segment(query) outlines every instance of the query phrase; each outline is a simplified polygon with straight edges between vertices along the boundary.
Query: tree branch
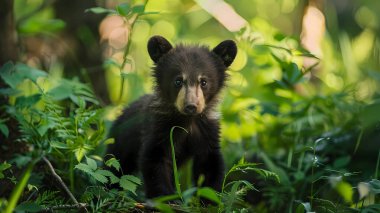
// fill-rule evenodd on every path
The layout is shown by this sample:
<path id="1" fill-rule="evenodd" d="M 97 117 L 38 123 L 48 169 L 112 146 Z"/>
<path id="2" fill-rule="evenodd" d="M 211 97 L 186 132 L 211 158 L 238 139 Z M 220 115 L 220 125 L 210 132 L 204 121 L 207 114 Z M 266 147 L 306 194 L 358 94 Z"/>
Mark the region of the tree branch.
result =
<path id="1" fill-rule="evenodd" d="M 71 205 L 63 204 L 65 205 L 60 205 L 49 207 L 43 209 L 42 212 L 54 212 L 56 210 L 73 209 L 82 209 L 87 207 L 87 204 L 83 203 L 79 203 L 77 204 Z"/>
<path id="2" fill-rule="evenodd" d="M 59 175 L 56 173 L 52 165 L 48 159 L 45 156 L 43 157 L 42 158 L 48 166 L 53 176 L 54 176 L 64 189 L 74 203 L 74 204 L 79 205 L 80 205 L 76 199 L 70 191 Z"/>

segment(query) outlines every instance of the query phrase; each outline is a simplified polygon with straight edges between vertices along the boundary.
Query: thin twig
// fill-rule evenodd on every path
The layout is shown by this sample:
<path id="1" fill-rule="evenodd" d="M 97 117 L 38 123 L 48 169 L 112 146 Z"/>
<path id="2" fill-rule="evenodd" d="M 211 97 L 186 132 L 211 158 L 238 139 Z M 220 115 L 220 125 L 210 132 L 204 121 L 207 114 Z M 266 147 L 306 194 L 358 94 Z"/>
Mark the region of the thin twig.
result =
<path id="1" fill-rule="evenodd" d="M 58 181 L 64 189 L 71 199 L 76 205 L 79 205 L 78 201 L 76 199 L 70 191 L 59 175 L 56 173 L 52 165 L 48 159 L 45 156 L 43 157 L 42 158 L 48 166 L 52 174 Z"/>
<path id="2" fill-rule="evenodd" d="M 41 211 L 43 212 L 53 212 L 55 210 L 72 209 L 81 209 L 86 208 L 87 204 L 83 203 L 77 203 L 79 204 L 69 205 L 67 204 L 54 206 L 45 208 Z"/>

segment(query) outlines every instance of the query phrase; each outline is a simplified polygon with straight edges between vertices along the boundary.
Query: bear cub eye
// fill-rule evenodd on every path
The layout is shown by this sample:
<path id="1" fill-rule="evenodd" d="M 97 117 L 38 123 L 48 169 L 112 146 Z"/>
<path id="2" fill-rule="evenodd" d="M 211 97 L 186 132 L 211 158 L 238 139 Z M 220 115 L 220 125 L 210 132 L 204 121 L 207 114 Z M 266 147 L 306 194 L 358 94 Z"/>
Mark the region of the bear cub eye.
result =
<path id="1" fill-rule="evenodd" d="M 205 88 L 207 85 L 207 81 L 203 79 L 200 81 L 200 83 L 201 87 Z"/>
<path id="2" fill-rule="evenodd" d="M 175 79 L 174 83 L 175 87 L 179 88 L 180 87 L 183 85 L 183 79 L 182 78 L 178 78 L 176 79 Z"/>

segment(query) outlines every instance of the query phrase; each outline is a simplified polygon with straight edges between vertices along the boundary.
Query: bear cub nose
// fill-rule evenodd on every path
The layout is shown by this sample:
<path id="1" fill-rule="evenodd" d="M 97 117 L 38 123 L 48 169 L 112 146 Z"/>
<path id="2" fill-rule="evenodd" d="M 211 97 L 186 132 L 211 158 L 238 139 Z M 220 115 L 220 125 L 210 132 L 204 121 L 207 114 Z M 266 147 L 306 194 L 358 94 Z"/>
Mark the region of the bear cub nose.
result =
<path id="1" fill-rule="evenodd" d="M 186 114 L 191 114 L 189 115 L 195 114 L 197 109 L 195 104 L 189 104 L 185 106 L 185 110 L 184 110 Z"/>

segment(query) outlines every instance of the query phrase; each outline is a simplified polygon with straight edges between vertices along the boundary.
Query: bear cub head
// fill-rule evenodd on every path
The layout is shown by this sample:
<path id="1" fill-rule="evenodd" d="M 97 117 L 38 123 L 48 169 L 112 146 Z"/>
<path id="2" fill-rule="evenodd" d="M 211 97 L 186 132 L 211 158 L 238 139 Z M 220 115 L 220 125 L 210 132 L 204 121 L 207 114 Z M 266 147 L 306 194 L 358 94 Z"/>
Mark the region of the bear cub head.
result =
<path id="1" fill-rule="evenodd" d="M 148 52 L 155 65 L 153 69 L 153 75 L 156 85 L 156 91 L 159 95 L 162 102 L 169 106 L 173 107 L 181 114 L 187 116 L 193 116 L 205 114 L 215 106 L 217 102 L 217 95 L 224 86 L 227 76 L 226 71 L 233 61 L 237 53 L 237 48 L 235 42 L 231 40 L 225 40 L 211 50 L 207 46 L 187 45 L 180 44 L 174 48 L 165 38 L 159 36 L 153 36 L 148 43 Z"/>

